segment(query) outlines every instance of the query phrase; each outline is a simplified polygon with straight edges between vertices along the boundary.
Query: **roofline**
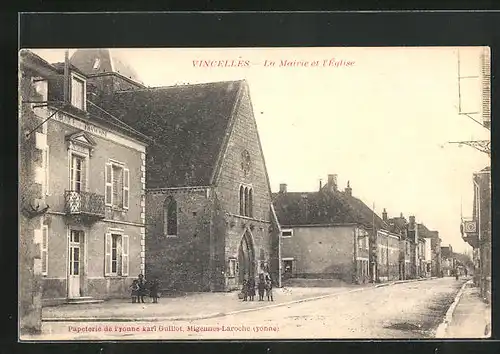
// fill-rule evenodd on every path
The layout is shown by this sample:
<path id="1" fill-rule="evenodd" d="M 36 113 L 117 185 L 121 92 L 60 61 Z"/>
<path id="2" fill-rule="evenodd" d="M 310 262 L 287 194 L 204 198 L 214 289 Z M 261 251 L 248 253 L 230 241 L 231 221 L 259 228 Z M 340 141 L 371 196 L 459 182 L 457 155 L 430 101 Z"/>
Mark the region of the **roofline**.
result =
<path id="1" fill-rule="evenodd" d="M 97 116 L 88 112 L 85 116 L 72 112 L 66 108 L 66 106 L 48 105 L 48 108 L 62 113 L 70 116 L 74 118 L 82 121 L 87 124 L 93 124 L 101 128 L 110 130 L 114 133 L 121 136 L 124 138 L 129 139 L 140 145 L 143 145 L 145 148 L 149 145 L 144 141 L 135 136 L 131 136 L 131 132 L 124 133 L 125 129 L 121 127 L 116 127 L 110 124 L 102 123 L 107 121 L 103 119 L 95 119 Z"/>
<path id="2" fill-rule="evenodd" d="M 263 151 L 261 142 L 258 128 L 257 123 L 255 118 L 253 104 L 251 98 L 249 86 L 246 81 L 247 80 L 243 80 L 243 85 L 248 91 L 248 98 L 250 102 L 251 111 L 253 120 L 253 122 L 257 136 L 257 140 L 260 152 L 264 166 L 264 170 L 268 187 L 269 196 L 270 196 L 272 200 L 272 193 L 270 181 L 269 177 L 265 160 L 265 156 Z"/>
<path id="3" fill-rule="evenodd" d="M 229 141 L 232 134 L 233 129 L 236 119 L 236 114 L 237 108 L 241 102 L 242 94 L 243 90 L 241 85 L 240 85 L 237 92 L 236 99 L 233 106 L 230 117 L 229 123 L 226 128 L 226 133 L 225 131 L 224 139 L 218 154 L 214 168 L 212 172 L 212 175 L 210 179 L 210 184 L 216 184 L 216 182 L 220 177 L 221 172 L 222 168 L 222 162 L 226 154 L 229 147 Z"/>
<path id="4" fill-rule="evenodd" d="M 183 87 L 201 86 L 206 85 L 216 84 L 229 83 L 236 83 L 241 82 L 246 80 L 226 80 L 224 81 L 213 81 L 200 83 L 188 84 L 176 85 L 156 86 L 152 87 L 144 86 L 144 87 L 140 89 L 122 90 L 117 91 L 117 93 L 133 92 L 148 91 L 160 90 L 167 89 Z M 105 74 L 109 74 L 111 73 L 107 73 Z"/>
<path id="5" fill-rule="evenodd" d="M 289 228 L 296 228 L 301 227 L 299 228 L 316 227 L 335 227 L 356 226 L 364 226 L 358 223 L 327 223 L 325 224 L 283 224 L 281 225 L 282 229 Z"/>
<path id="6" fill-rule="evenodd" d="M 209 189 L 214 187 L 210 186 L 182 186 L 180 187 L 174 187 L 154 188 L 146 188 L 146 191 L 149 192 L 162 192 L 167 191 L 186 190 L 204 190 Z"/>
<path id="7" fill-rule="evenodd" d="M 119 92 L 132 91 L 136 91 L 140 90 L 147 89 L 147 86 L 140 82 L 131 79 L 118 72 L 104 72 L 102 73 L 88 74 L 88 78 L 100 77 L 107 76 L 117 76 L 124 80 L 129 82 L 130 83 L 137 85 L 141 87 L 140 89 L 125 90 L 121 91 L 116 91 Z"/>
<path id="8" fill-rule="evenodd" d="M 20 62 L 19 60 L 20 67 L 25 66 L 30 69 L 36 71 L 40 73 L 40 69 L 47 70 L 42 73 L 47 76 L 58 75 L 58 70 L 50 63 L 38 55 L 27 49 L 20 50 L 19 56 Z M 36 63 L 43 68 L 35 67 Z"/>

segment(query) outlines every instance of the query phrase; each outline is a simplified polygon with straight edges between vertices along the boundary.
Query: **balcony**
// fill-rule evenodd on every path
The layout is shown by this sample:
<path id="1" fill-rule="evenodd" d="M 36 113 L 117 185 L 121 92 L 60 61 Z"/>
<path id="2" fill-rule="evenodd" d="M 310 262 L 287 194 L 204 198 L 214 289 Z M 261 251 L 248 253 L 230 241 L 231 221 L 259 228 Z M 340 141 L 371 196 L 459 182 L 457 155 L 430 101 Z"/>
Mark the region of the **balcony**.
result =
<path id="1" fill-rule="evenodd" d="M 104 195 L 99 195 L 99 194 L 81 191 L 66 190 L 65 193 L 65 210 L 66 214 L 82 221 L 86 221 L 93 222 L 105 218 L 105 204 Z"/>

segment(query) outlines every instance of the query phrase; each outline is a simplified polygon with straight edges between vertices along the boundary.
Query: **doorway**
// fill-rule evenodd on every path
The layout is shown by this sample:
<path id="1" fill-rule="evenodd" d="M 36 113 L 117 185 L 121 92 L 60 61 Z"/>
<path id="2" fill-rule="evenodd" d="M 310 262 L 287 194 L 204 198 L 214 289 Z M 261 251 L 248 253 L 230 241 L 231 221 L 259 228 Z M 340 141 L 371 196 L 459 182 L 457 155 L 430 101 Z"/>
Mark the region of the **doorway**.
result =
<path id="1" fill-rule="evenodd" d="M 77 298 L 82 296 L 82 290 L 81 292 L 82 284 L 83 263 L 84 257 L 84 231 L 80 230 L 70 230 L 69 241 L 69 249 L 68 258 L 69 262 L 68 267 L 68 298 Z"/>
<path id="2" fill-rule="evenodd" d="M 254 247 L 251 234 L 247 230 L 244 234 L 240 243 L 238 254 L 239 274 L 239 284 L 242 284 L 245 277 L 248 279 L 255 277 L 255 258 Z"/>

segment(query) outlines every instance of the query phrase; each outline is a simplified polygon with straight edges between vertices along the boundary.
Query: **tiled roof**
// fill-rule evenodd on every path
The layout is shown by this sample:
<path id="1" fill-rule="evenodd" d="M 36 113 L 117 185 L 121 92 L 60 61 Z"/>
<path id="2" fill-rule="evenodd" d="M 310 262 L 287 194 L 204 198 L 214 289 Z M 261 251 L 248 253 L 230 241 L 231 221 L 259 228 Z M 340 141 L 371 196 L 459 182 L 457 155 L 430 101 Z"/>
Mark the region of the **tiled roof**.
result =
<path id="1" fill-rule="evenodd" d="M 296 192 L 274 193 L 273 198 L 278 218 L 281 224 L 290 226 L 298 225 L 332 224 L 357 223 L 363 225 L 368 228 L 372 228 L 374 219 L 377 229 L 387 229 L 387 226 L 379 216 L 373 213 L 372 209 L 360 200 L 342 191 L 328 191 L 324 190 L 320 192 L 310 192 L 304 193 Z"/>
<path id="2" fill-rule="evenodd" d="M 231 126 L 233 111 L 238 99 L 240 89 L 245 81 L 230 81 L 192 85 L 164 87 L 117 92 L 110 98 L 104 98 L 100 106 L 140 132 L 151 137 L 157 144 L 150 144 L 148 151 L 148 167 L 147 188 L 158 188 L 208 185 L 212 183 L 212 176 L 217 167 L 220 153 L 224 145 Z"/>

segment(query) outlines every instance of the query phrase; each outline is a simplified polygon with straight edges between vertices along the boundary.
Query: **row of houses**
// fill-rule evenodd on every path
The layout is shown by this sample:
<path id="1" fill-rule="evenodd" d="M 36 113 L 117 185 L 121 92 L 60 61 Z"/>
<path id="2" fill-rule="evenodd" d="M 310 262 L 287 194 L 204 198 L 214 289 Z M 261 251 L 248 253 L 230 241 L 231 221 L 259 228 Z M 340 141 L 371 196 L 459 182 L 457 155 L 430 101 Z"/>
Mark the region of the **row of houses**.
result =
<path id="1" fill-rule="evenodd" d="M 280 286 L 282 277 L 330 277 L 357 282 L 381 281 L 437 275 L 440 271 L 440 240 L 436 231 L 430 231 L 411 215 L 407 221 L 403 216 L 388 218 L 386 211 L 380 216 L 353 195 L 349 185 L 344 191 L 338 190 L 335 175 L 330 176 L 327 184 L 314 193 L 288 193 L 284 184 L 276 195 L 272 193 L 247 83 L 243 80 L 202 84 L 151 88 L 145 87 L 134 70 L 108 49 L 78 50 L 62 63 L 49 63 L 29 50 L 20 53 L 20 164 L 19 168 L 20 216 L 20 328 L 40 327 L 41 305 L 65 302 L 93 302 L 128 295 L 130 282 L 140 274 L 159 279 L 167 291 L 230 291 L 240 288 L 244 279 L 267 271 Z"/>
<path id="2" fill-rule="evenodd" d="M 411 216 L 407 219 L 401 214 L 395 217 L 390 217 L 384 208 L 381 218 L 362 201 L 354 196 L 349 182 L 344 190 L 339 189 L 337 183 L 337 175 L 331 173 L 325 186 L 321 186 L 317 192 L 288 192 L 286 183 L 281 185 L 279 193 L 274 194 L 274 204 L 282 230 L 281 245 L 281 258 L 283 262 L 283 277 L 288 278 L 330 278 L 339 279 L 349 282 L 361 283 L 420 278 L 441 275 L 441 241 L 437 231 L 431 231 L 422 223 L 417 222 L 415 216 Z"/>

